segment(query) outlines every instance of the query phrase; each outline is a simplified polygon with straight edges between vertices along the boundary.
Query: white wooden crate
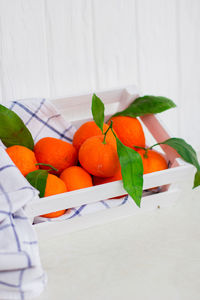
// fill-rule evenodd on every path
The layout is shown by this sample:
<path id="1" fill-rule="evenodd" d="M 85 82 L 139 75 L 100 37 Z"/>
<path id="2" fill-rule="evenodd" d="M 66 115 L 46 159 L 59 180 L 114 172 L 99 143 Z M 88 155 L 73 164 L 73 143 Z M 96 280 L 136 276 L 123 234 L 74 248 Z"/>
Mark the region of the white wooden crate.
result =
<path id="1" fill-rule="evenodd" d="M 144 190 L 159 186 L 162 186 L 162 190 L 160 193 L 143 196 L 141 202 L 141 208 L 138 208 L 134 202 L 127 202 L 122 206 L 76 218 L 59 222 L 46 222 L 35 225 L 35 228 L 45 237 L 51 236 L 67 232 L 85 228 L 135 214 L 148 210 L 165 207 L 171 205 L 175 202 L 179 195 L 180 190 L 185 181 L 191 180 L 194 168 L 180 159 L 175 151 L 166 145 L 162 145 L 161 148 L 170 164 L 169 169 L 144 175 Z M 26 206 L 25 211 L 30 218 L 55 211 L 79 206 L 85 204 L 93 203 L 105 199 L 122 195 L 126 193 L 123 187 L 122 180 L 65 193 L 34 200 Z M 58 111 L 77 128 L 83 123 L 92 119 L 91 108 L 91 104 L 92 94 L 73 96 L 61 99 L 52 100 Z M 103 101 L 105 105 L 105 114 L 107 120 L 110 115 L 127 107 L 132 101 L 138 97 L 139 93 L 135 86 L 108 91 L 96 92 Z M 164 124 L 159 120 L 157 116 L 151 115 L 147 115 L 140 118 L 143 124 L 149 146 L 154 142 L 160 142 L 171 137 L 168 132 Z"/>

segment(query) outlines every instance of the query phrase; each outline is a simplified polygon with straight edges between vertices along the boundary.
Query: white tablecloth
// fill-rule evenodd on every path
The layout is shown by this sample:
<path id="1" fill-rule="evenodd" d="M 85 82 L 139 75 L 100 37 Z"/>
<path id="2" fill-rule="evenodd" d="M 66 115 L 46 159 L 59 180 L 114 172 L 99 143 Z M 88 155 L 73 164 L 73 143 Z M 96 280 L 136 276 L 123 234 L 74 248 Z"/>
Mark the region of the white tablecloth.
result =
<path id="1" fill-rule="evenodd" d="M 41 240 L 39 234 L 41 259 L 48 274 L 49 282 L 45 291 L 37 300 L 84 300 L 131 300 L 135 299 L 140 300 L 200 300 L 200 189 L 183 191 L 179 199 L 174 207 L 147 212 L 114 222 L 61 236 L 50 241 Z"/>

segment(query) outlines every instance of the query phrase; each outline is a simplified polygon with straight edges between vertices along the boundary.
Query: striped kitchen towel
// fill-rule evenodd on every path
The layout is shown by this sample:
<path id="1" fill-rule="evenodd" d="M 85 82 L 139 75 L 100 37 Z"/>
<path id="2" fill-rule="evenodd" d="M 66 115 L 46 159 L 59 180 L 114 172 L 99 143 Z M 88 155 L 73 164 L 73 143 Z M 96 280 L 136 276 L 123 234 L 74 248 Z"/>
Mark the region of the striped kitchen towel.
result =
<path id="1" fill-rule="evenodd" d="M 46 281 L 46 276 L 41 266 L 39 254 L 37 238 L 32 225 L 24 213 L 23 207 L 30 201 L 38 197 L 38 192 L 30 185 L 10 159 L 5 150 L 0 146 L 0 300 L 16 299 L 18 300 L 29 299 L 38 295 L 42 292 Z"/>

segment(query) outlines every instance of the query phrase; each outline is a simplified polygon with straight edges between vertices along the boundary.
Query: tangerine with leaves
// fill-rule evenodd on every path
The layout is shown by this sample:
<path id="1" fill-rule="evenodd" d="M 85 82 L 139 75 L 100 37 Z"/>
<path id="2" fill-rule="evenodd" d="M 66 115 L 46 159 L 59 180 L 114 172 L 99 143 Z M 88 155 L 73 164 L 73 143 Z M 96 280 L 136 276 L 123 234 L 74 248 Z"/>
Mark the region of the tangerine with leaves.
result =
<path id="1" fill-rule="evenodd" d="M 149 149 L 145 150 L 146 149 L 138 149 L 137 151 L 140 155 L 142 159 L 143 164 L 144 174 L 145 174 L 158 171 L 163 170 L 168 168 L 167 162 L 163 155 L 157 151 Z"/>
<path id="2" fill-rule="evenodd" d="M 35 155 L 37 159 L 38 163 L 50 164 L 51 165 L 57 169 L 59 170 L 57 172 L 52 170 L 52 173 L 56 174 L 60 174 L 63 170 L 73 165 L 76 165 L 77 161 L 77 152 L 74 146 L 67 142 L 56 138 L 50 137 L 46 137 L 41 139 L 36 143 L 36 144 L 34 148 Z M 46 166 L 41 166 L 41 169 L 48 169 L 48 167 Z"/>
<path id="3" fill-rule="evenodd" d="M 15 146 L 8 147 L 6 150 L 7 153 L 11 159 L 23 175 L 25 176 L 29 173 L 38 169 L 37 162 L 35 155 L 33 151 L 23 146 L 19 145 L 13 145 Z"/>
<path id="4" fill-rule="evenodd" d="M 89 187 L 93 186 L 92 179 L 91 175 L 86 171 L 82 168 L 78 166 L 73 166 L 66 169 L 61 173 L 60 177 L 65 183 L 68 191 L 71 191 Z"/>
<path id="5" fill-rule="evenodd" d="M 100 136 L 95 136 L 87 139 L 82 145 L 80 148 L 79 153 L 79 159 L 80 163 L 85 170 L 91 174 L 95 176 L 102 177 L 110 177 L 114 175 L 117 171 L 120 166 L 119 160 L 116 148 L 110 140 L 108 139 L 103 135 L 98 135 Z"/>
<path id="6" fill-rule="evenodd" d="M 141 147 L 145 147 L 145 137 L 143 129 L 141 124 L 139 120 L 136 118 L 131 117 L 127 116 L 115 116 L 117 117 L 112 117 L 108 124 L 110 124 L 112 119 L 113 124 L 113 128 L 121 142 L 126 146 L 132 148 L 134 147 L 132 145 L 140 146 Z"/>
<path id="7" fill-rule="evenodd" d="M 101 135 L 102 133 L 101 129 L 98 127 L 94 121 L 88 121 L 80 126 L 80 127 L 75 133 L 73 139 L 73 146 L 79 151 L 80 148 L 83 143 L 89 138 L 95 136 Z M 116 145 L 116 141 L 114 136 L 110 129 L 107 135 L 107 139 L 109 139 L 114 143 L 112 144 Z M 104 123 L 103 126 L 103 132 L 105 132 L 109 127 L 108 125 Z"/>

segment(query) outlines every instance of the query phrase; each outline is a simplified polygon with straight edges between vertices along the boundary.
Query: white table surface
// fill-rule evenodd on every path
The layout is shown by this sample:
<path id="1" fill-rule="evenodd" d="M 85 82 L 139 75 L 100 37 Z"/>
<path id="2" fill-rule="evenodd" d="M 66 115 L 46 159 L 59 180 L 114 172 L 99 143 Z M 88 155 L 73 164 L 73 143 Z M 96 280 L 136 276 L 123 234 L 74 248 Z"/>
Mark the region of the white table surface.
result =
<path id="1" fill-rule="evenodd" d="M 200 300 L 200 189 L 191 190 L 186 187 L 179 199 L 173 207 L 146 212 L 107 224 L 59 236 L 50 241 L 40 241 L 40 250 L 42 262 L 48 276 L 48 284 L 45 290 L 38 300 L 68 300 L 123 300 L 136 300 Z"/>

